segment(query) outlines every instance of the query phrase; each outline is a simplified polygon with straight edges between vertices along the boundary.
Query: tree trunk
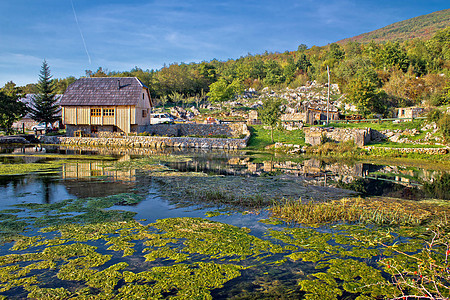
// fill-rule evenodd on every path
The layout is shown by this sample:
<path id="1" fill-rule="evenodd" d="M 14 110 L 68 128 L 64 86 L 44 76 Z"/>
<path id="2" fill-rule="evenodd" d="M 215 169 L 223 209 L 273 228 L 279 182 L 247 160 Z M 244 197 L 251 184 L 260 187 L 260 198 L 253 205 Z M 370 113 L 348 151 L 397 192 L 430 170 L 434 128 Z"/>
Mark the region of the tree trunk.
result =
<path id="1" fill-rule="evenodd" d="M 272 143 L 274 143 L 273 132 L 273 126 L 271 126 L 271 137 Z"/>

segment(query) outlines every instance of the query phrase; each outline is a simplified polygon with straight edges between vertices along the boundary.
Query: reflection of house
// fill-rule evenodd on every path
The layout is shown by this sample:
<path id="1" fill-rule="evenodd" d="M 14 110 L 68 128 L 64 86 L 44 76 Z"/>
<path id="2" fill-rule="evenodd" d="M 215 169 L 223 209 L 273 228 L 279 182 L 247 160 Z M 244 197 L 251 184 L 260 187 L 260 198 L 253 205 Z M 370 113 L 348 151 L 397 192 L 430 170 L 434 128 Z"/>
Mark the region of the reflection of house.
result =
<path id="1" fill-rule="evenodd" d="M 31 114 L 27 113 L 22 119 L 14 123 L 13 123 L 12 127 L 15 128 L 19 129 L 23 128 L 30 129 L 34 126 L 38 124 L 36 121 L 31 118 Z M 31 107 L 33 106 L 34 98 L 37 94 L 28 94 L 23 98 L 19 99 L 19 100 L 27 105 L 27 107 Z M 56 100 L 57 98 L 56 104 L 59 105 L 59 101 L 62 95 L 57 94 L 59 95 L 56 95 Z M 59 117 L 61 116 L 61 112 L 59 111 L 57 115 Z"/>
<path id="2" fill-rule="evenodd" d="M 62 112 L 62 119 L 66 127 L 68 136 L 72 136 L 75 131 L 79 130 L 89 134 L 100 131 L 107 132 L 123 132 L 127 133 L 139 131 L 139 126 L 150 125 L 150 110 L 152 106 L 149 90 L 140 80 L 135 77 L 127 77 L 115 78 L 111 77 L 109 78 L 83 78 L 79 79 L 68 87 L 61 100 Z"/>
<path id="3" fill-rule="evenodd" d="M 126 171 L 112 171 L 109 169 L 104 167 L 104 162 L 100 161 L 94 162 L 72 163 L 74 164 L 68 163 L 63 165 L 62 174 L 62 179 L 75 179 L 97 177 L 103 176 L 107 177 L 113 180 L 126 181 L 135 180 L 135 170 L 131 169 Z"/>
<path id="4" fill-rule="evenodd" d="M 420 107 L 409 107 L 405 108 L 398 108 L 397 111 L 397 117 L 400 118 L 415 118 L 420 116 L 424 111 L 424 109 Z"/>

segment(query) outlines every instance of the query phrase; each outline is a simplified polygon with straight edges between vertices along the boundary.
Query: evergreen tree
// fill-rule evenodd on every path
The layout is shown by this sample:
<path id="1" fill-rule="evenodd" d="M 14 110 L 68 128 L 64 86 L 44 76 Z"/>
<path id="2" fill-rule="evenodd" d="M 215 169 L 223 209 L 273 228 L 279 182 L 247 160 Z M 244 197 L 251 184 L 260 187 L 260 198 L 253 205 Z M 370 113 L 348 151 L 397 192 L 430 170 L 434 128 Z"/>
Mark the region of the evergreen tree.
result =
<path id="1" fill-rule="evenodd" d="M 44 60 L 41 70 L 37 86 L 38 92 L 34 97 L 32 107 L 29 108 L 33 119 L 38 122 L 44 122 L 47 129 L 47 124 L 52 124 L 60 118 L 56 115 L 59 113 L 60 109 L 56 102 L 57 102 L 56 94 L 54 92 L 55 88 L 54 81 L 50 78 L 52 78 L 49 67 L 46 61 Z"/>

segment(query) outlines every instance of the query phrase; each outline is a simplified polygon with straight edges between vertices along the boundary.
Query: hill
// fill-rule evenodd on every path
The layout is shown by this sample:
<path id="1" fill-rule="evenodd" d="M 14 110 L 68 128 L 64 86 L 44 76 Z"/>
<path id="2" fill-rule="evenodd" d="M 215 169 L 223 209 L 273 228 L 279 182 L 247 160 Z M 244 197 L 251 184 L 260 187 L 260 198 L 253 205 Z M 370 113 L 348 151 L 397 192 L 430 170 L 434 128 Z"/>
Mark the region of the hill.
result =
<path id="1" fill-rule="evenodd" d="M 356 41 L 362 43 L 366 43 L 372 41 L 378 42 L 393 41 L 405 41 L 403 40 L 418 38 L 424 40 L 429 39 L 439 30 L 450 26 L 450 9 L 446 9 L 429 14 L 420 16 L 392 24 L 377 30 L 349 38 L 338 41 L 339 44 L 343 44 L 349 41 Z"/>

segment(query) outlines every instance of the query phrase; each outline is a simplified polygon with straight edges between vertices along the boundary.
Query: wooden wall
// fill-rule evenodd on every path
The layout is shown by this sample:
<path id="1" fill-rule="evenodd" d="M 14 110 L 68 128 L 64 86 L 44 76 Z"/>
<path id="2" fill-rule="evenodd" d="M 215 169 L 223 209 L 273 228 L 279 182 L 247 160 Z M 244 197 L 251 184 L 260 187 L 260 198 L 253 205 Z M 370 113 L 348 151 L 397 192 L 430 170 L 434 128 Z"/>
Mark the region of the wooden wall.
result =
<path id="1" fill-rule="evenodd" d="M 68 125 L 94 125 L 98 126 L 107 125 L 115 125 L 124 132 L 129 133 L 131 129 L 131 125 L 137 124 L 136 119 L 137 111 L 134 106 L 92 106 L 94 107 L 86 106 L 64 106 L 62 109 L 62 114 L 63 124 Z M 101 108 L 101 116 L 91 116 L 91 108 Z M 103 109 L 114 109 L 114 116 L 104 116 Z M 145 124 L 138 124 L 139 125 L 146 125 Z M 137 110 L 141 113 L 140 109 Z"/>

